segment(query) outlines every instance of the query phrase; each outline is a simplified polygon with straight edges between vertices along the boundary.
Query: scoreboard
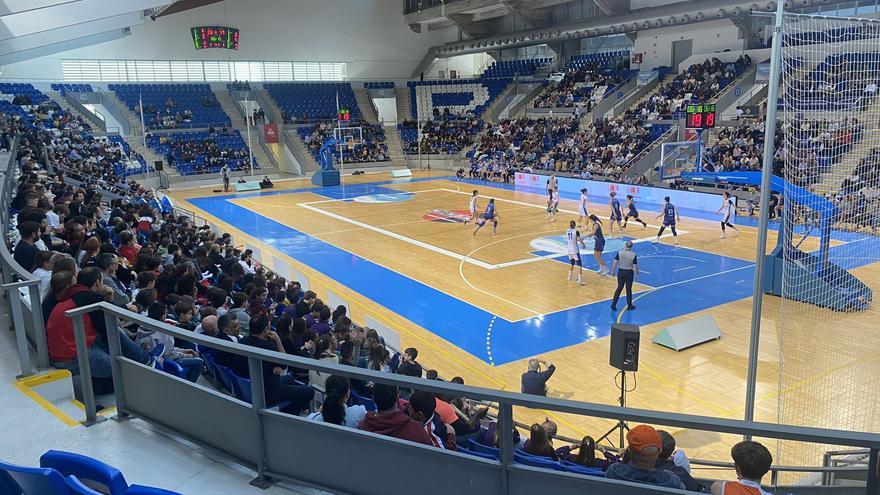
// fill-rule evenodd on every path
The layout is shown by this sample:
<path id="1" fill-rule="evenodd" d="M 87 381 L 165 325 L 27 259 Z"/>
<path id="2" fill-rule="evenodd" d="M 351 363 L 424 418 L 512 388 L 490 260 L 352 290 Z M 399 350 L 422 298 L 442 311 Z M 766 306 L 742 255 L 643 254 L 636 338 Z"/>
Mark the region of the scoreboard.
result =
<path id="1" fill-rule="evenodd" d="M 686 119 L 685 128 L 690 129 L 711 129 L 715 127 L 716 113 L 716 104 L 686 104 Z"/>
<path id="2" fill-rule="evenodd" d="M 195 49 L 218 48 L 238 50 L 239 36 L 239 30 L 235 28 L 216 26 L 204 26 L 200 27 L 195 27 L 191 28 L 191 32 L 194 43 Z"/>

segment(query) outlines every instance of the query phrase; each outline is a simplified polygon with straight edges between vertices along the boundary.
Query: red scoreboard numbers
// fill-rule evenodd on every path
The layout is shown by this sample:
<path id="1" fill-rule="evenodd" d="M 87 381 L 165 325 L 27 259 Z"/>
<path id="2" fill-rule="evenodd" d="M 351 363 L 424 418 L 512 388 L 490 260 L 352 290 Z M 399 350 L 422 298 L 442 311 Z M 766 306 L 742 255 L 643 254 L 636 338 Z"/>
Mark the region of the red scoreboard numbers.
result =
<path id="1" fill-rule="evenodd" d="M 688 104 L 686 107 L 686 123 L 685 127 L 691 129 L 710 129 L 715 127 L 716 115 L 716 104 Z"/>

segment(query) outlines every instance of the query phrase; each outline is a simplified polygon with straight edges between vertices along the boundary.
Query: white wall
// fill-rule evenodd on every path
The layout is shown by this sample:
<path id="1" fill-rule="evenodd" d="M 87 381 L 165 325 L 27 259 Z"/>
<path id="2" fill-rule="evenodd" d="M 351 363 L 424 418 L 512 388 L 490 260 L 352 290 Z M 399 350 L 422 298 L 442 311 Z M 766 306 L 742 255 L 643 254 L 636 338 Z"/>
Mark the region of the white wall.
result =
<path id="1" fill-rule="evenodd" d="M 2 78 L 61 81 L 61 59 L 223 60 L 280 61 L 324 61 L 347 62 L 348 79 L 390 79 L 409 78 L 429 47 L 456 39 L 455 27 L 415 34 L 404 22 L 401 2 L 393 0 L 332 0 L 310 1 L 272 0 L 226 0 L 226 1 L 158 19 L 132 28 L 132 35 L 123 39 L 3 67 Z M 216 49 L 194 50 L 189 28 L 202 25 L 219 25 L 235 27 L 240 30 L 240 49 L 236 51 Z"/>
<path id="2" fill-rule="evenodd" d="M 439 58 L 434 61 L 425 73 L 425 78 L 435 79 L 439 77 L 440 70 L 445 72 L 444 78 L 449 78 L 450 70 L 456 70 L 459 78 L 472 78 L 480 75 L 484 69 L 494 61 L 487 53 L 477 53 L 445 58 Z"/>
<path id="3" fill-rule="evenodd" d="M 693 39 L 693 54 L 709 54 L 727 49 L 734 51 L 741 51 L 744 46 L 744 40 L 739 39 L 739 30 L 729 19 L 721 19 L 690 25 L 668 27 L 639 31 L 633 49 L 633 53 L 643 53 L 643 62 L 640 69 L 651 69 L 660 66 L 670 66 L 672 62 L 672 45 L 673 41 Z"/>

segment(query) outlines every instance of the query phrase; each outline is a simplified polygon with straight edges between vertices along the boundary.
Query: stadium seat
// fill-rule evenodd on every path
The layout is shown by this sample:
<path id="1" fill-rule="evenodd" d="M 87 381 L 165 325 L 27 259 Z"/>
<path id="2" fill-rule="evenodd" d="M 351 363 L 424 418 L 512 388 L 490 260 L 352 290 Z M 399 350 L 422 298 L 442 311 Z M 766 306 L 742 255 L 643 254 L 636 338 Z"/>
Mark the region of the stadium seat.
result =
<path id="1" fill-rule="evenodd" d="M 47 468 L 35 468 L 19 466 L 0 461 L 0 471 L 6 472 L 15 483 L 20 490 L 19 493 L 26 495 L 67 495 L 70 493 L 64 478 L 61 474 L 53 469 Z"/>
<path id="2" fill-rule="evenodd" d="M 55 470 L 67 477 L 73 476 L 81 480 L 85 480 L 106 487 L 111 495 L 123 495 L 128 488 L 128 484 L 123 475 L 118 469 L 90 457 L 74 453 L 54 450 L 49 450 L 40 457 L 40 466 L 44 468 L 50 468 Z"/>
<path id="3" fill-rule="evenodd" d="M 173 375 L 182 379 L 186 379 L 186 374 L 184 369 L 175 361 L 171 359 L 164 359 L 162 365 L 165 372 Z"/>
<path id="4" fill-rule="evenodd" d="M 500 449 L 484 445 L 471 438 L 472 439 L 468 439 L 468 449 L 472 451 L 488 455 L 493 455 L 496 459 L 500 454 Z"/>
<path id="5" fill-rule="evenodd" d="M 579 465 L 574 463 L 568 462 L 561 462 L 562 470 L 569 472 L 586 475 L 593 476 L 604 477 L 605 474 L 603 470 L 599 468 L 592 468 Z"/>
<path id="6" fill-rule="evenodd" d="M 547 457 L 534 456 L 518 452 L 514 452 L 514 462 L 525 465 L 535 467 L 556 470 L 563 470 L 563 466 L 559 463 Z"/>
<path id="7" fill-rule="evenodd" d="M 175 492 L 158 488 L 151 487 L 139 485 L 132 485 L 129 489 L 124 495 L 181 495 L 177 492 Z"/>
<path id="8" fill-rule="evenodd" d="M 231 370 L 229 370 L 229 376 L 230 376 L 233 393 L 235 397 L 246 402 L 251 403 L 252 399 L 250 380 L 239 376 Z"/>
<path id="9" fill-rule="evenodd" d="M 97 491 L 91 488 L 80 481 L 77 477 L 73 476 L 68 476 L 65 480 L 69 489 L 71 494 L 78 495 L 103 495 L 102 492 Z"/>
<path id="10" fill-rule="evenodd" d="M 355 405 L 361 405 L 365 407 L 369 411 L 377 411 L 377 406 L 372 398 L 365 397 L 360 395 L 353 390 L 350 390 L 350 396 L 351 402 Z"/>

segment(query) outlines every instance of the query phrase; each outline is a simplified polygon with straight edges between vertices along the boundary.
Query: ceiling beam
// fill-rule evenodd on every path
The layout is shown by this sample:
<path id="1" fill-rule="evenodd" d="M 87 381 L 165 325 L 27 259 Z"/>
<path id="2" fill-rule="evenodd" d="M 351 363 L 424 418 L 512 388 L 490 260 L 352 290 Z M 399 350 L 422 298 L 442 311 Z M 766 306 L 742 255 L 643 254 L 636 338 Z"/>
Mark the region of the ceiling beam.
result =
<path id="1" fill-rule="evenodd" d="M 118 16 L 82 23 L 53 30 L 21 36 L 5 40 L 0 40 L 0 55 L 7 55 L 18 52 L 36 49 L 43 46 L 54 45 L 68 40 L 81 39 L 91 35 L 119 30 L 143 23 L 143 17 L 138 13 L 129 13 Z"/>
<path id="2" fill-rule="evenodd" d="M 162 0 L 81 0 L 71 2 L 61 3 L 46 7 L 7 14 L 0 16 L 0 40 L 9 39 L 52 30 L 105 18 L 117 16 L 133 12 L 138 12 L 164 4 Z"/>
<path id="3" fill-rule="evenodd" d="M 177 0 L 176 2 L 170 5 L 157 14 L 150 17 L 154 20 L 166 16 L 217 3 L 224 1 L 222 0 Z"/>
<path id="4" fill-rule="evenodd" d="M 0 55 L 0 65 L 6 65 L 47 56 L 72 50 L 120 39 L 126 36 L 126 30 L 120 29 L 109 32 L 95 34 L 76 39 L 67 40 L 62 42 L 21 51 L 5 55 Z"/>

